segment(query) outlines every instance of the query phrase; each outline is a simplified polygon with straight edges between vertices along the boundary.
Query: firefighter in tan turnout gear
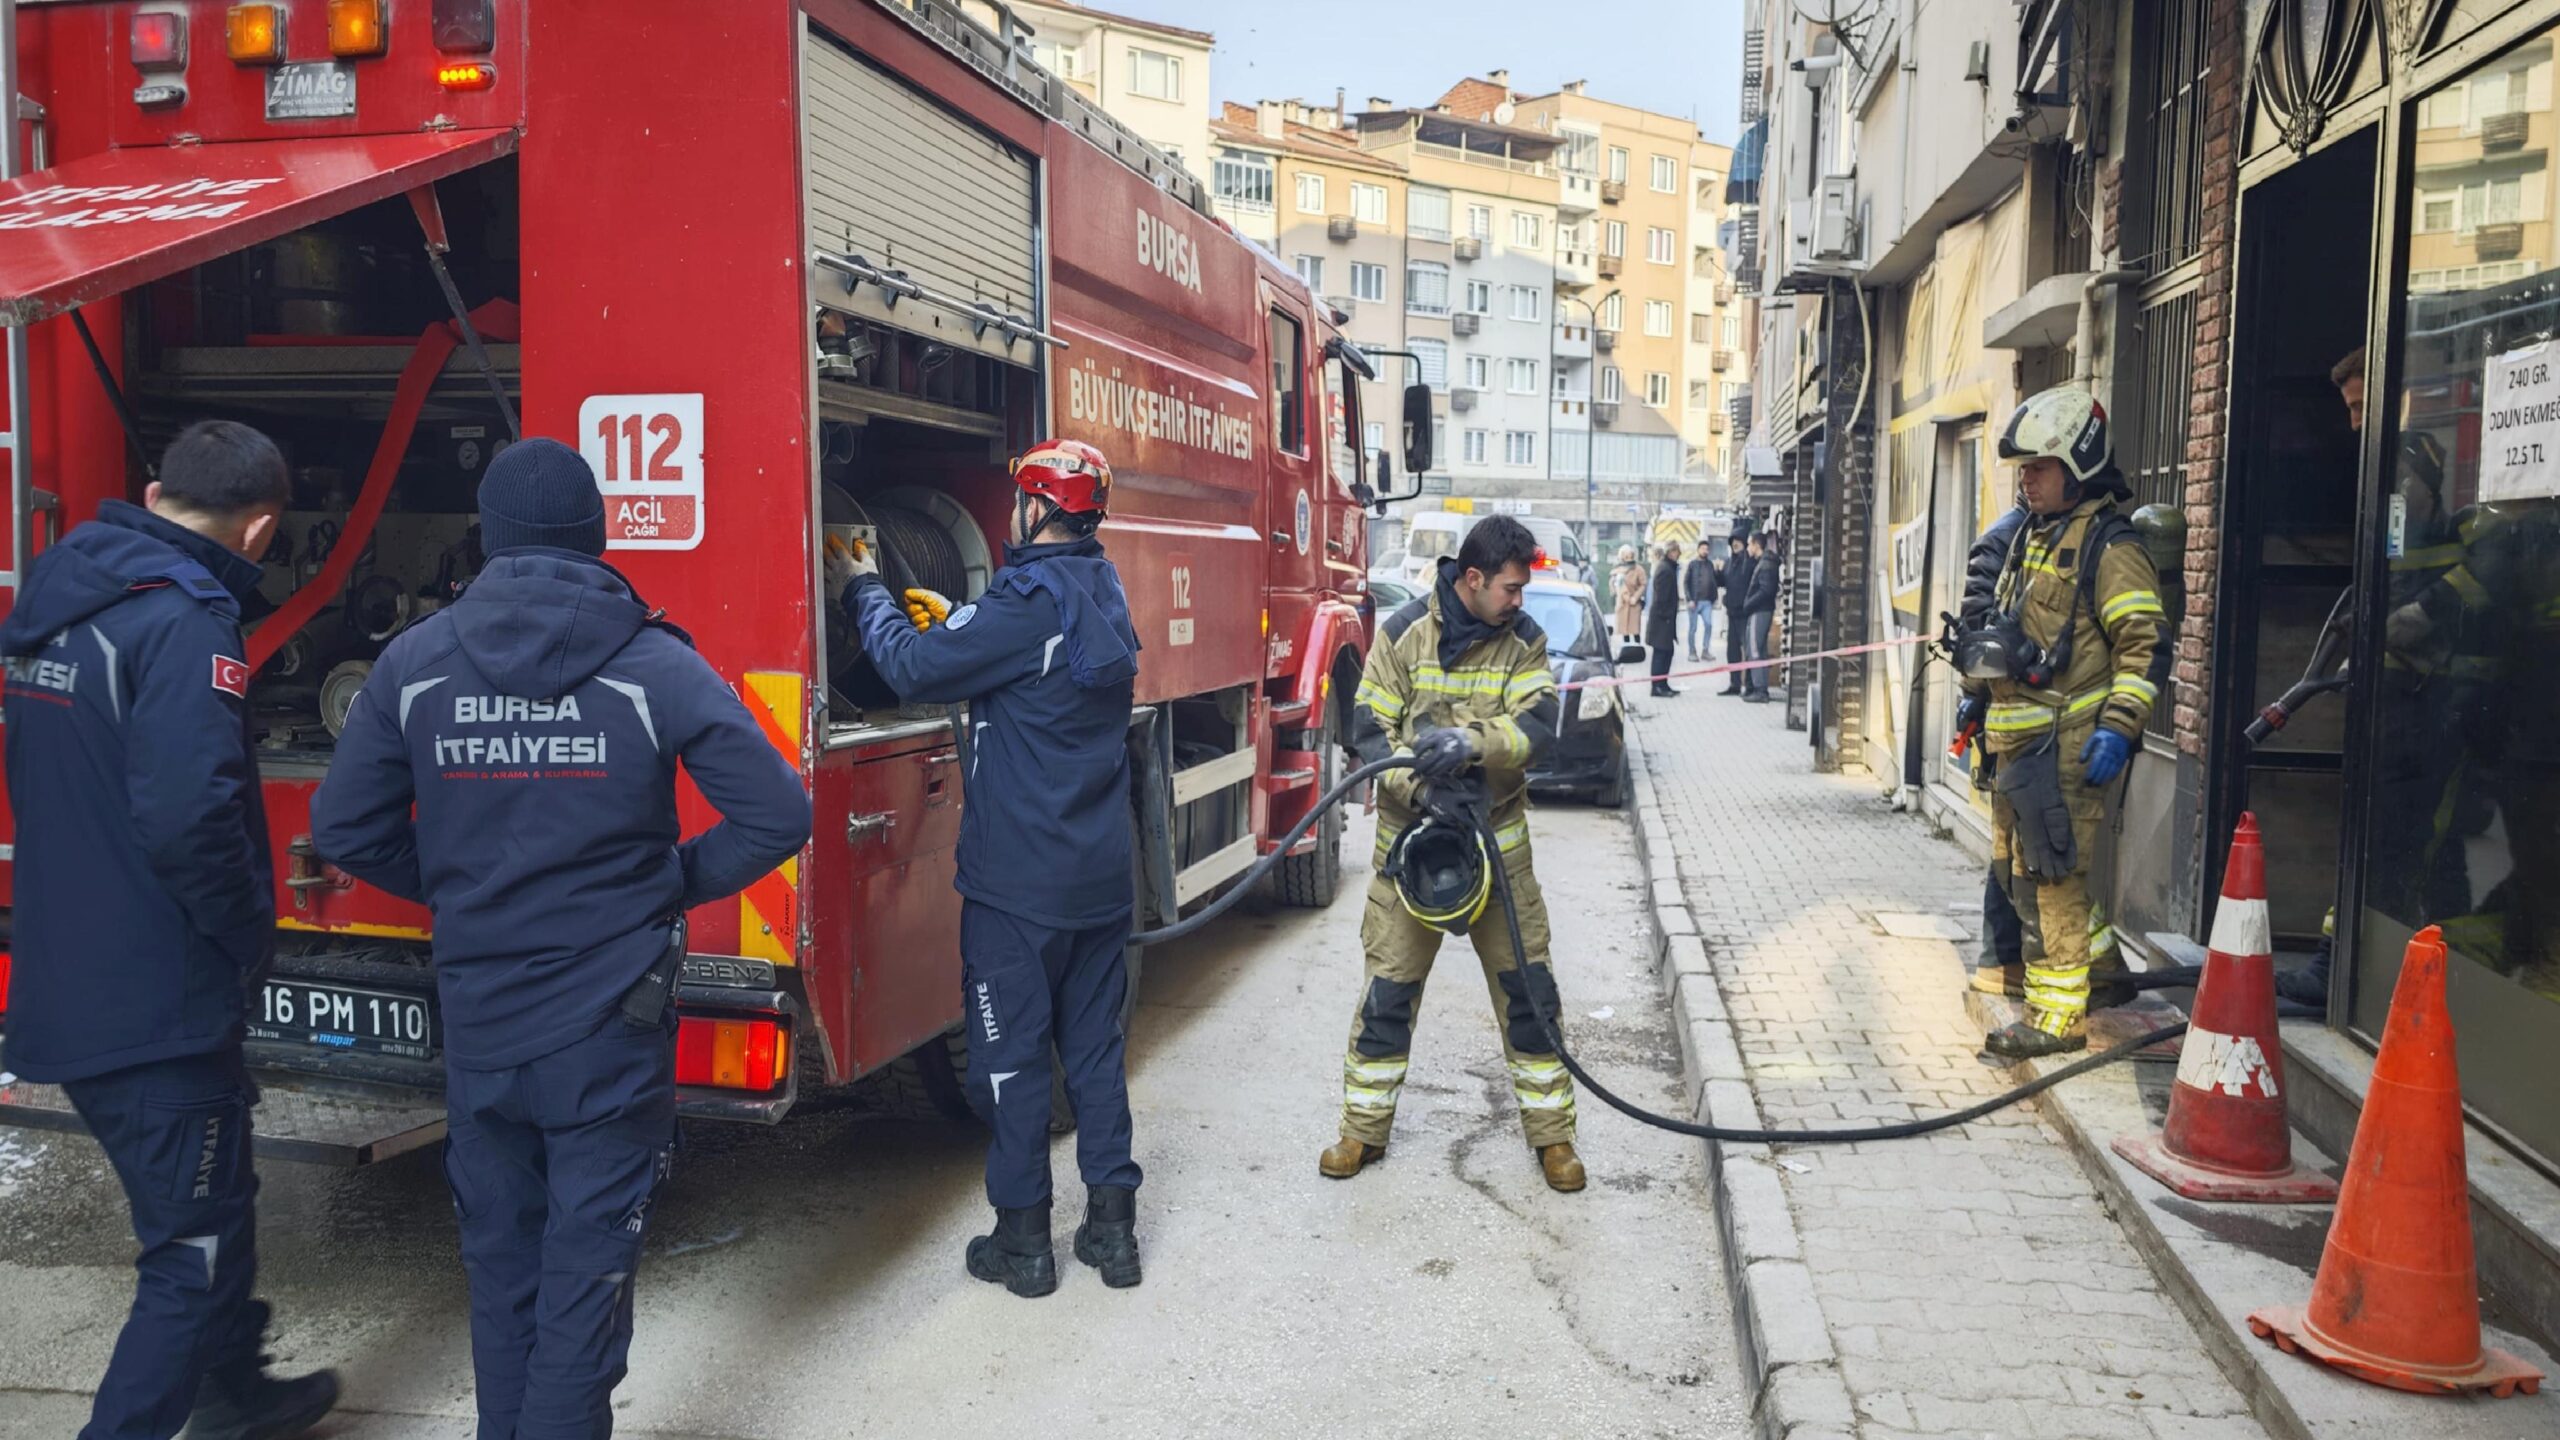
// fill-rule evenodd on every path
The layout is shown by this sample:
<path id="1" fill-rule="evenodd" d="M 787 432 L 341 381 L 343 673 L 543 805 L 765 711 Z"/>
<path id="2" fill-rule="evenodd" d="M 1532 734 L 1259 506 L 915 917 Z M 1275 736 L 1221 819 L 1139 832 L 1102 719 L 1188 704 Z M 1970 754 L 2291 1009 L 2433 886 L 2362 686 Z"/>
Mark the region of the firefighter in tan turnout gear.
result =
<path id="1" fill-rule="evenodd" d="M 1472 527 L 1455 558 L 1441 560 L 1434 588 L 1385 619 L 1356 696 L 1355 742 L 1366 763 L 1408 752 L 1418 764 L 1380 777 L 1378 863 L 1363 922 L 1364 982 L 1345 1060 L 1341 1140 L 1320 1157 L 1322 1174 L 1347 1179 L 1385 1153 L 1409 1060 L 1417 1006 L 1445 932 L 1469 933 L 1486 976 L 1524 1129 L 1550 1187 L 1579 1192 L 1587 1179 L 1575 1152 L 1574 1088 L 1558 1056 L 1546 1048 L 1528 986 L 1551 1015 L 1558 1004 L 1548 956 L 1550 925 L 1531 862 L 1525 772 L 1556 731 L 1559 701 L 1542 631 L 1521 607 L 1537 548 L 1531 532 L 1510 517 L 1492 516 Z M 1424 915 L 1391 875 L 1400 861 L 1418 860 L 1397 843 L 1432 833 L 1444 844 L 1460 837 L 1478 806 L 1491 823 L 1516 906 L 1526 965 L 1514 954 L 1501 906 L 1488 901 L 1490 870 L 1474 874 L 1467 896 Z"/>
<path id="2" fill-rule="evenodd" d="M 2111 788 L 2138 747 L 2172 655 L 2156 572 L 2136 530 L 2117 508 L 2131 490 L 2112 460 L 2104 411 L 2086 390 L 2065 386 L 2038 393 L 2015 411 L 1999 440 L 2000 458 L 2020 462 L 2020 485 L 2031 517 L 2012 543 L 1997 586 L 1995 613 L 1958 644 L 1958 667 L 1965 675 L 1967 718 L 1980 717 L 1993 768 L 1994 872 L 2027 924 L 2024 960 L 2028 1018 L 1988 1035 L 1986 1049 L 2013 1058 L 2084 1049 L 2093 949 L 2111 949 L 2111 936 L 2094 907 L 2086 878 Z"/>

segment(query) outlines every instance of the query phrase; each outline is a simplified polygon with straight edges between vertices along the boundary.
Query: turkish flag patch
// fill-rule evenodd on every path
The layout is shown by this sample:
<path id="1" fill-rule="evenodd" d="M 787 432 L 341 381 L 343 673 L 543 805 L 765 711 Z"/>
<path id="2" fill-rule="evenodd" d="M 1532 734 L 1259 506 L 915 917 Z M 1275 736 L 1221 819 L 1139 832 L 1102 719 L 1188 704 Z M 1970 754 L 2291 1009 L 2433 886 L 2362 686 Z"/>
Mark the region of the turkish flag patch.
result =
<path id="1" fill-rule="evenodd" d="M 212 688 L 244 700 L 251 672 L 243 661 L 218 654 L 212 657 Z"/>

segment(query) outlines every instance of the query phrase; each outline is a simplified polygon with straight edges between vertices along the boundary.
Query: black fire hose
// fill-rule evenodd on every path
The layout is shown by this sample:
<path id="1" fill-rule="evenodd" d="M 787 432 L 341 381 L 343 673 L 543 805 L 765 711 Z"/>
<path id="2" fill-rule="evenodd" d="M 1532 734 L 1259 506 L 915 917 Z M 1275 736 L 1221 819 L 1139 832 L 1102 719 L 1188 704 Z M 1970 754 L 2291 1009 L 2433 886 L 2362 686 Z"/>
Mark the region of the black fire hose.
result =
<path id="1" fill-rule="evenodd" d="M 1568 1050 L 1556 1019 L 1542 1002 L 1535 986 L 1524 983 L 1522 989 L 1543 1033 L 1564 1067 L 1581 1085 L 1612 1108 L 1641 1123 L 1686 1136 L 1735 1143 L 1850 1143 L 1905 1138 L 1956 1127 L 2028 1099 L 2071 1079 L 2128 1058 L 2144 1048 L 2184 1035 L 2186 1022 L 2160 1027 L 1964 1109 L 1944 1115 L 1880 1126 L 1819 1130 L 1749 1130 L 1702 1125 L 1654 1113 L 1618 1096 L 1585 1070 Z M 1274 850 L 1241 875 L 1225 894 L 1196 914 L 1159 929 L 1133 935 L 1130 943 L 1143 948 L 1187 936 L 1229 909 L 1315 825 L 1325 811 L 1348 798 L 1362 781 L 1414 763 L 1411 756 L 1397 755 L 1359 767 L 1322 795 Z M 1526 965 L 1525 945 L 1506 869 L 1496 859 L 1492 867 L 1494 897 L 1503 912 L 1516 963 Z M 1489 820 L 1480 814 L 1475 818 L 1490 857 L 1501 853 Z"/>

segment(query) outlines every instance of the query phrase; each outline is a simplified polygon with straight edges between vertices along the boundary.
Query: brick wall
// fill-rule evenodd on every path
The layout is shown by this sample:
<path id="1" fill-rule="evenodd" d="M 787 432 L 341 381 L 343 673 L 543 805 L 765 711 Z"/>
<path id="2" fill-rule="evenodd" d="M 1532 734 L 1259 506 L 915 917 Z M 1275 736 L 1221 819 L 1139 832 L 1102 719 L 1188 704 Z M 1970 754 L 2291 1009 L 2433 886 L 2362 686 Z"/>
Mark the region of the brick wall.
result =
<path id="1" fill-rule="evenodd" d="M 2229 409 L 2227 350 L 2235 277 L 2233 235 L 2237 214 L 2239 149 L 2247 114 L 2239 6 L 2211 6 L 2205 129 L 2201 260 L 2204 278 L 2198 299 L 2195 379 L 2190 391 L 2185 497 L 2188 532 L 2185 566 L 2186 600 L 2174 672 L 2176 739 L 2182 753 L 2202 759 L 2208 746 L 2211 649 L 2217 591 L 2221 504 Z"/>

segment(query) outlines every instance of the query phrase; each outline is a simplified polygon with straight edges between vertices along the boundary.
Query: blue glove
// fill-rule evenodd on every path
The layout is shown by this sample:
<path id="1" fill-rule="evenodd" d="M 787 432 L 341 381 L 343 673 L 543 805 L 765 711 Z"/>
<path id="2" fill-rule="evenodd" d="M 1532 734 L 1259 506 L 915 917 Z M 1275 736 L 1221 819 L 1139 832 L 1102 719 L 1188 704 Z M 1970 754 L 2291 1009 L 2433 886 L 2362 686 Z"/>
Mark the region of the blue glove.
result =
<path id="1" fill-rule="evenodd" d="M 2133 743 L 2128 737 L 2111 729 L 2100 727 L 2094 732 L 2079 756 L 2085 772 L 2085 783 L 2093 787 L 2102 787 L 2113 781 L 2123 770 L 2131 757 Z"/>
<path id="2" fill-rule="evenodd" d="M 1417 738 L 1414 748 L 1415 772 L 1424 779 L 1449 779 L 1460 775 L 1475 759 L 1472 738 L 1463 730 L 1451 726 L 1429 730 Z"/>

